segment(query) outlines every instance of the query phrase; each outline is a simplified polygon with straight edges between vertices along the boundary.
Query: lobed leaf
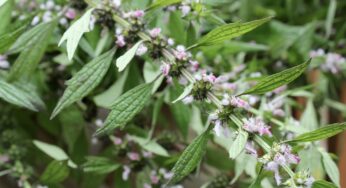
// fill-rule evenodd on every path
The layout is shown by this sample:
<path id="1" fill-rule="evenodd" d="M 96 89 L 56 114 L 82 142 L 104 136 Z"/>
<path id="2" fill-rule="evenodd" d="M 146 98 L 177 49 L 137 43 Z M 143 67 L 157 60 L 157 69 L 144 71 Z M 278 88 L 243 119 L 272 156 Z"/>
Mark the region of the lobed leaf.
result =
<path id="1" fill-rule="evenodd" d="M 75 168 L 77 167 L 76 164 L 71 161 L 68 156 L 65 152 L 65 151 L 58 147 L 54 145 L 48 144 L 47 143 L 36 140 L 34 140 L 33 143 L 34 145 L 46 154 L 52 158 L 58 161 L 63 161 L 68 160 L 68 165 L 73 168 Z"/>
<path id="2" fill-rule="evenodd" d="M 86 65 L 71 79 L 66 82 L 68 86 L 64 92 L 63 96 L 61 98 L 53 111 L 52 116 L 51 114 L 51 119 L 55 117 L 58 113 L 66 107 L 88 95 L 101 81 L 107 72 L 109 68 L 113 58 L 115 51 L 113 49 L 109 51 L 94 59 Z"/>
<path id="3" fill-rule="evenodd" d="M 119 71 L 119 72 L 123 71 L 126 67 L 131 61 L 135 55 L 137 50 L 139 47 L 144 41 L 142 40 L 138 42 L 130 49 L 123 55 L 119 57 L 116 61 L 116 65 Z"/>
<path id="4" fill-rule="evenodd" d="M 107 174 L 119 168 L 120 166 L 119 164 L 115 163 L 107 158 L 103 157 L 89 156 L 90 157 L 85 157 L 87 158 L 87 162 L 84 163 L 82 167 L 84 172 L 89 172 L 99 174 Z"/>
<path id="5" fill-rule="evenodd" d="M 186 176 L 190 174 L 196 167 L 201 160 L 203 156 L 206 149 L 207 143 L 209 138 L 210 126 L 206 131 L 196 138 L 193 141 L 184 151 L 174 166 L 172 170 L 174 174 L 172 178 L 170 179 L 169 184 L 173 184 L 181 180 Z"/>
<path id="6" fill-rule="evenodd" d="M 89 25 L 92 12 L 95 9 L 93 8 L 90 9 L 84 13 L 84 15 L 71 25 L 63 35 L 59 43 L 59 47 L 66 39 L 67 43 L 67 49 L 68 59 L 71 60 L 72 60 L 74 54 L 77 48 L 79 42 L 83 34 L 90 31 Z"/>
<path id="7" fill-rule="evenodd" d="M 49 22 L 41 24 L 32 29 L 36 31 L 34 36 L 33 36 L 26 42 L 25 47 L 19 55 L 10 71 L 8 79 L 10 81 L 17 80 L 26 76 L 29 76 L 35 69 L 42 58 L 45 52 L 45 50 L 49 43 L 49 40 L 57 24 L 57 20 L 56 19 Z M 19 45 L 16 42 L 15 45 Z"/>
<path id="8" fill-rule="evenodd" d="M 248 133 L 244 131 L 240 130 L 236 138 L 232 144 L 229 150 L 229 157 L 232 159 L 234 159 L 242 152 L 245 147 L 248 137 Z"/>
<path id="9" fill-rule="evenodd" d="M 32 90 L 29 92 L 18 84 L 14 84 L 8 83 L 4 80 L 0 80 L 0 98 L 12 104 L 29 109 L 34 111 L 38 111 L 38 107 L 42 106 L 42 103 L 44 107 L 44 105 L 42 101 L 35 92 L 35 91 Z"/>
<path id="10" fill-rule="evenodd" d="M 245 91 L 245 92 L 241 94 L 239 95 L 252 94 L 262 94 L 273 90 L 283 85 L 287 84 L 291 82 L 300 76 L 305 70 L 311 61 L 311 59 L 310 59 L 304 63 L 288 69 L 278 73 L 262 78 L 261 78 L 255 86 Z"/>
<path id="11" fill-rule="evenodd" d="M 100 135 L 108 133 L 116 128 L 125 126 L 137 113 L 141 111 L 149 99 L 150 99 L 151 91 L 153 87 L 153 83 L 149 83 L 147 84 L 142 84 L 128 91 L 115 100 L 111 108 L 112 110 L 105 121 L 104 126 L 98 129 L 95 134 Z"/>
<path id="12" fill-rule="evenodd" d="M 246 33 L 251 31 L 261 25 L 267 22 L 273 18 L 271 17 L 260 19 L 249 22 L 243 23 L 236 22 L 238 23 L 232 23 L 221 26 L 213 30 L 203 37 L 197 41 L 197 43 L 189 47 L 189 49 L 190 49 L 202 46 L 209 46 L 217 44 L 222 42 L 226 40 L 230 40 L 231 39 L 242 35 Z"/>
<path id="13" fill-rule="evenodd" d="M 344 123 L 337 123 L 329 125 L 326 126 L 310 132 L 302 134 L 296 137 L 295 139 L 287 141 L 285 142 L 292 143 L 309 142 L 321 140 L 331 137 L 342 132 L 346 129 L 346 122 L 342 122 Z"/>
<path id="14" fill-rule="evenodd" d="M 339 188 L 340 186 L 340 176 L 339 172 L 338 167 L 327 152 L 323 151 L 321 151 L 322 158 L 322 162 L 325 170 L 327 174 L 334 184 L 338 185 Z"/>
<path id="15" fill-rule="evenodd" d="M 156 1 L 149 6 L 146 10 L 147 11 L 152 10 L 163 7 L 169 6 L 173 4 L 177 4 L 183 1 L 181 0 L 158 0 Z"/>
<path id="16" fill-rule="evenodd" d="M 68 177 L 69 173 L 69 169 L 67 165 L 67 161 L 58 161 L 54 160 L 49 164 L 41 176 L 40 179 L 43 183 L 48 184 L 53 184 L 61 182 Z"/>

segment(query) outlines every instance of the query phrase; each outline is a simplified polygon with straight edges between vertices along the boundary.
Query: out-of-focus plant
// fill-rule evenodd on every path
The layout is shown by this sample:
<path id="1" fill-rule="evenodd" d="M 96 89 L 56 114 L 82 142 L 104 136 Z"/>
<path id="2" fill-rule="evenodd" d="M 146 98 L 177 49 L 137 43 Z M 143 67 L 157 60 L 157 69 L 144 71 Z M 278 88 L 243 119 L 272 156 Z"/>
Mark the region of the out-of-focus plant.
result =
<path id="1" fill-rule="evenodd" d="M 300 2 L 303 8 L 296 13 L 291 12 L 293 4 L 287 1 L 285 5 L 268 1 L 206 1 L 158 0 L 154 1 L 106 0 L 60 0 L 52 1 L 0 0 L 0 13 L 2 20 L 0 26 L 0 105 L 1 119 L 0 174 L 7 184 L 22 187 L 98 187 L 105 185 L 120 187 L 269 187 L 340 187 L 340 176 L 335 161 L 338 157 L 321 146 L 320 142 L 346 130 L 346 123 L 329 124 L 316 110 L 316 106 L 330 105 L 345 114 L 345 105 L 335 101 L 338 96 L 330 92 L 318 82 L 311 86 L 302 75 L 320 69 L 325 85 L 330 80 L 343 81 L 346 75 L 345 58 L 333 46 L 343 44 L 331 44 L 328 53 L 319 48 L 332 37 L 339 38 L 339 33 L 333 30 L 333 23 L 338 21 L 338 7 L 345 7 L 345 3 L 330 1 L 323 33 L 315 31 L 321 28 L 320 13 L 316 13 L 316 21 L 311 19 L 295 21 L 298 16 L 309 17 L 314 14 L 304 8 L 321 4 Z M 294 97 L 307 97 L 306 107 L 300 119 L 292 115 L 292 110 L 301 107 Z M 316 104 L 317 99 L 325 97 L 323 101 Z M 324 173 L 329 177 L 328 181 L 324 180 Z M 288 25 L 305 23 L 303 26 Z"/>

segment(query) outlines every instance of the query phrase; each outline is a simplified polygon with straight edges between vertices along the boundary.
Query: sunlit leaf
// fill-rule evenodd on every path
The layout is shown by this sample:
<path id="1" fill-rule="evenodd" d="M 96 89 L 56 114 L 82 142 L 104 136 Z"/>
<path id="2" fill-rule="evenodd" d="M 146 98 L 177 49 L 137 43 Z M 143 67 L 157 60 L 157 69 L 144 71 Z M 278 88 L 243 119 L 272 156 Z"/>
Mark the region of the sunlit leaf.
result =
<path id="1" fill-rule="evenodd" d="M 312 186 L 312 188 L 337 188 L 337 186 L 331 183 L 324 180 L 318 180 L 314 182 Z"/>
<path id="2" fill-rule="evenodd" d="M 137 50 L 139 47 L 144 41 L 142 40 L 138 42 L 130 49 L 123 55 L 119 57 L 116 61 L 116 65 L 119 71 L 119 72 L 123 71 L 126 67 L 131 61 L 135 55 Z"/>
<path id="3" fill-rule="evenodd" d="M 107 174 L 115 170 L 121 166 L 107 158 L 103 157 L 90 156 L 85 158 L 88 160 L 82 165 L 84 173 L 85 172 L 89 172 L 99 174 Z"/>
<path id="4" fill-rule="evenodd" d="M 340 184 L 340 176 L 338 167 L 327 152 L 323 151 L 321 151 L 322 157 L 322 162 L 325 170 L 329 177 L 332 181 L 332 182 L 340 187 L 339 182 Z"/>
<path id="5" fill-rule="evenodd" d="M 83 34 L 90 31 L 89 25 L 92 12 L 95 9 L 91 8 L 93 9 L 90 9 L 80 18 L 75 22 L 70 27 L 63 35 L 59 43 L 59 47 L 66 39 L 67 43 L 67 52 L 69 60 L 72 60 L 74 54 L 77 48 L 79 42 Z"/>
<path id="6" fill-rule="evenodd" d="M 231 159 L 235 159 L 243 150 L 245 147 L 247 141 L 248 135 L 248 133 L 240 130 L 236 138 L 232 144 L 229 150 L 229 156 Z"/>
<path id="7" fill-rule="evenodd" d="M 150 5 L 151 6 L 147 8 L 146 11 L 153 10 L 159 8 L 168 6 L 173 4 L 177 4 L 181 2 L 183 0 L 156 0 L 155 2 Z"/>
<path id="8" fill-rule="evenodd" d="M 164 148 L 156 142 L 152 140 L 148 140 L 140 137 L 134 136 L 130 136 L 130 139 L 138 143 L 142 148 L 155 154 L 163 156 L 168 157 L 169 155 L 166 149 Z"/>

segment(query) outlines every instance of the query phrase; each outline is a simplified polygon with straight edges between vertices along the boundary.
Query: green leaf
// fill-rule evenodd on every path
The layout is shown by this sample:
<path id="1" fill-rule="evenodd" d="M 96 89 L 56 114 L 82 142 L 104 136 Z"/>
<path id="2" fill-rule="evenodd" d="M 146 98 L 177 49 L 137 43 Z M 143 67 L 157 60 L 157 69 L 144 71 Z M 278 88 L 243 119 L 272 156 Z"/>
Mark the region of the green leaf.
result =
<path id="1" fill-rule="evenodd" d="M 153 85 L 153 83 L 146 84 L 142 84 L 128 91 L 115 100 L 112 106 L 112 110 L 108 116 L 103 127 L 98 129 L 95 134 L 97 135 L 101 135 L 109 132 L 116 128 L 125 126 L 137 113 L 141 111 L 150 98 Z"/>
<path id="2" fill-rule="evenodd" d="M 301 118 L 300 122 L 301 126 L 305 128 L 310 131 L 312 131 L 318 128 L 319 127 L 318 125 L 317 116 L 314 105 L 313 104 L 313 100 L 311 99 L 309 99 L 306 106 L 305 110 Z"/>
<path id="3" fill-rule="evenodd" d="M 16 84 L 12 84 L 8 83 L 3 80 L 0 80 L 0 98 L 12 104 L 29 109 L 34 111 L 38 111 L 36 104 L 39 106 L 43 103 L 39 98 L 34 91 L 29 92 Z"/>
<path id="4" fill-rule="evenodd" d="M 211 127 L 209 127 L 205 132 L 193 140 L 193 141 L 184 151 L 174 166 L 172 170 L 174 174 L 172 178 L 170 179 L 169 184 L 173 184 L 180 181 L 181 180 L 186 176 L 190 174 L 196 167 L 201 160 L 203 156 L 206 149 L 207 143 L 209 138 L 209 134 Z"/>
<path id="5" fill-rule="evenodd" d="M 67 52 L 69 60 L 72 60 L 74 54 L 77 48 L 79 42 L 83 34 L 90 31 L 89 24 L 92 12 L 94 9 L 95 8 L 91 8 L 79 19 L 75 22 L 73 24 L 63 35 L 59 43 L 59 47 L 66 39 L 67 43 Z"/>
<path id="6" fill-rule="evenodd" d="M 337 166 L 328 153 L 324 151 L 320 151 L 322 155 L 322 162 L 325 170 L 329 177 L 335 185 L 336 184 L 339 188 L 340 186 L 340 177 L 339 170 Z"/>
<path id="7" fill-rule="evenodd" d="M 71 161 L 66 153 L 60 148 L 54 145 L 48 144 L 47 143 L 36 140 L 35 141 L 34 139 L 33 144 L 43 152 L 52 158 L 58 161 L 63 161 L 68 160 L 68 166 L 73 167 L 71 168 L 75 168 L 77 167 L 75 163 Z"/>
<path id="8" fill-rule="evenodd" d="M 25 45 L 25 47 L 20 54 L 10 71 L 9 75 L 8 80 L 12 81 L 20 78 L 27 77 L 35 70 L 38 64 L 42 58 L 44 54 L 45 50 L 49 43 L 49 40 L 57 24 L 57 20 L 55 19 L 50 22 L 44 23 L 37 26 L 29 31 L 29 32 L 33 30 L 37 30 L 36 34 L 29 39 Z M 18 44 L 16 41 L 15 45 Z M 25 35 L 27 34 L 22 34 Z"/>
<path id="9" fill-rule="evenodd" d="M 158 0 L 156 1 L 150 5 L 151 6 L 147 8 L 146 11 L 152 10 L 163 7 L 169 6 L 173 4 L 177 4 L 181 2 L 183 0 Z"/>
<path id="10" fill-rule="evenodd" d="M 63 95 L 56 106 L 51 116 L 51 119 L 55 117 L 61 110 L 75 102 L 81 99 L 90 93 L 101 81 L 107 72 L 109 68 L 113 58 L 115 50 L 111 50 L 94 59 L 86 65 L 71 79 L 66 82 L 68 86 L 65 91 Z"/>
<path id="11" fill-rule="evenodd" d="M 325 126 L 314 131 L 302 134 L 295 138 L 295 139 L 287 141 L 289 143 L 311 142 L 313 141 L 322 140 L 333 136 L 342 132 L 346 129 L 346 122 L 342 122 L 344 123 L 337 123 Z"/>
<path id="12" fill-rule="evenodd" d="M 142 148 L 155 154 L 163 156 L 168 157 L 169 155 L 166 149 L 164 148 L 156 142 L 152 140 L 150 140 L 135 136 L 130 136 L 130 139 L 139 144 Z"/>
<path id="13" fill-rule="evenodd" d="M 138 42 L 135 45 L 123 55 L 119 57 L 116 61 L 116 65 L 119 70 L 119 72 L 123 71 L 126 67 L 131 61 L 135 55 L 137 50 L 139 47 L 144 41 L 142 40 Z"/>
<path id="14" fill-rule="evenodd" d="M 1 20 L 0 29 L 0 36 L 8 30 L 8 25 L 10 24 L 14 2 L 13 0 L 7 1 L 5 0 L 6 1 L 1 0 L 3 1 L 0 1 L 0 16 Z"/>
<path id="15" fill-rule="evenodd" d="M 239 95 L 252 94 L 262 94 L 273 90 L 283 85 L 287 84 L 291 82 L 300 76 L 305 70 L 309 64 L 311 60 L 310 58 L 309 60 L 304 63 L 288 69 L 278 73 L 262 78 L 261 78 L 255 86 L 245 91 L 245 92 L 241 94 Z"/>
<path id="16" fill-rule="evenodd" d="M 240 130 L 236 138 L 232 144 L 229 150 L 229 157 L 232 159 L 234 159 L 242 152 L 245 147 L 247 141 L 248 135 L 248 133 L 244 131 Z"/>
<path id="17" fill-rule="evenodd" d="M 87 162 L 86 162 L 82 165 L 84 173 L 85 172 L 89 172 L 99 174 L 107 174 L 119 168 L 120 166 L 119 164 L 115 163 L 107 158 L 103 157 L 89 156 L 90 157 L 85 157 L 87 158 Z"/>
<path id="18" fill-rule="evenodd" d="M 329 5 L 328 12 L 325 24 L 326 33 L 326 37 L 329 38 L 330 34 L 331 35 L 333 27 L 333 24 L 336 12 L 337 6 L 337 1 L 335 0 L 331 0 Z"/>
<path id="19" fill-rule="evenodd" d="M 43 173 L 40 178 L 41 182 L 45 183 L 46 184 L 53 184 L 61 182 L 67 178 L 69 174 L 69 169 L 67 165 L 67 161 L 58 161 L 54 160 L 49 164 Z"/>
<path id="20" fill-rule="evenodd" d="M 255 20 L 250 22 L 242 23 L 232 23 L 221 26 L 213 30 L 203 37 L 197 41 L 197 43 L 192 46 L 189 47 L 189 49 L 198 47 L 203 46 L 209 46 L 217 44 L 222 42 L 226 40 L 230 40 L 231 39 L 242 35 L 246 33 L 251 31 L 261 25 L 272 19 L 272 17 L 268 17 L 263 19 Z"/>
<path id="21" fill-rule="evenodd" d="M 312 186 L 312 188 L 336 188 L 338 187 L 333 184 L 324 180 L 317 180 L 319 181 L 315 181 Z"/>
<path id="22" fill-rule="evenodd" d="M 14 31 L 13 32 L 9 32 L 0 36 L 0 42 L 1 40 L 0 47 L 0 53 L 3 53 L 7 51 L 17 39 L 25 30 L 27 26 L 26 25 L 21 27 L 20 27 Z"/>

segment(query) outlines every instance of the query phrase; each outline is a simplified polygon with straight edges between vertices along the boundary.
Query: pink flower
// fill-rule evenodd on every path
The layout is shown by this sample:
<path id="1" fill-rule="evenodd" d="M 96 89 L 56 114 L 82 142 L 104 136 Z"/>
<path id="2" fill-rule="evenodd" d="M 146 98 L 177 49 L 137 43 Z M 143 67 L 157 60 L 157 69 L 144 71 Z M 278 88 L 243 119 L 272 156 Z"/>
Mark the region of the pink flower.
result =
<path id="1" fill-rule="evenodd" d="M 112 0 L 113 5 L 116 7 L 120 7 L 121 3 L 121 0 Z"/>
<path id="2" fill-rule="evenodd" d="M 150 29 L 149 33 L 152 38 L 157 38 L 161 32 L 161 28 L 155 28 L 151 30 Z"/>
<path id="3" fill-rule="evenodd" d="M 0 155 L 0 164 L 3 163 L 8 163 L 6 162 L 10 161 L 10 159 L 8 155 Z"/>
<path id="4" fill-rule="evenodd" d="M 282 179 L 279 173 L 279 164 L 273 161 L 271 161 L 267 163 L 264 167 L 266 170 L 273 171 L 274 173 L 274 177 L 278 186 L 279 185 L 281 184 L 281 179 Z"/>
<path id="5" fill-rule="evenodd" d="M 70 8 L 66 11 L 65 16 L 67 18 L 73 20 L 76 16 L 76 11 L 74 9 Z"/>
<path id="6" fill-rule="evenodd" d="M 189 83 L 187 79 L 183 77 L 179 77 L 179 81 L 178 79 L 179 83 L 180 84 L 185 86 Z"/>
<path id="7" fill-rule="evenodd" d="M 142 154 L 144 158 L 152 158 L 153 157 L 153 153 L 146 151 L 142 151 Z"/>
<path id="8" fill-rule="evenodd" d="M 165 63 L 161 65 L 160 68 L 161 71 L 164 76 L 167 76 L 169 73 L 171 66 L 170 64 L 166 63 Z"/>
<path id="9" fill-rule="evenodd" d="M 122 143 L 122 139 L 118 137 L 114 137 L 112 140 L 115 145 L 121 145 Z"/>
<path id="10" fill-rule="evenodd" d="M 258 156 L 257 151 L 254 146 L 253 143 L 254 142 L 247 142 L 245 146 L 246 153 L 247 153 L 255 157 L 257 157 Z"/>
<path id="11" fill-rule="evenodd" d="M 152 184 L 158 184 L 159 182 L 159 178 L 156 173 L 155 171 L 152 171 L 150 178 Z"/>
<path id="12" fill-rule="evenodd" d="M 184 104 L 188 104 L 192 103 L 194 99 L 192 95 L 189 95 L 185 97 L 182 101 Z"/>
<path id="13" fill-rule="evenodd" d="M 191 7 L 187 5 L 183 5 L 179 7 L 181 9 L 182 15 L 183 17 L 187 16 L 190 12 L 191 11 Z"/>
<path id="14" fill-rule="evenodd" d="M 198 70 L 199 66 L 199 62 L 194 60 L 190 60 L 189 62 L 191 66 L 191 70 L 192 72 L 196 72 Z"/>
<path id="15" fill-rule="evenodd" d="M 216 120 L 215 123 L 214 129 L 213 129 L 216 135 L 216 136 L 220 137 L 222 135 L 227 138 L 230 136 L 230 132 L 227 126 L 228 125 L 226 125 L 220 120 Z"/>
<path id="16" fill-rule="evenodd" d="M 202 73 L 202 79 L 207 82 L 214 83 L 215 83 L 216 77 L 212 74 L 208 74 L 208 75 L 204 73 L 203 75 Z"/>
<path id="17" fill-rule="evenodd" d="M 131 11 L 131 16 L 135 18 L 139 18 L 144 16 L 145 14 L 146 13 L 142 10 L 137 10 L 132 12 Z"/>
<path id="18" fill-rule="evenodd" d="M 116 43 L 118 47 L 124 47 L 126 44 L 125 39 L 123 35 L 119 35 L 118 34 Z"/>
<path id="19" fill-rule="evenodd" d="M 173 39 L 172 38 L 168 38 L 167 42 L 169 46 L 173 46 L 175 43 Z"/>
<path id="20" fill-rule="evenodd" d="M 174 52 L 175 57 L 179 60 L 187 60 L 188 56 L 189 58 L 189 53 L 187 52 L 186 51 L 184 46 L 182 45 L 178 45 L 175 51 Z"/>
<path id="21" fill-rule="evenodd" d="M 315 58 L 313 57 L 318 57 L 326 55 L 325 54 L 324 50 L 320 48 L 321 49 L 319 49 L 315 51 L 311 51 L 310 53 L 310 57 Z"/>
<path id="22" fill-rule="evenodd" d="M 129 177 L 129 175 L 131 171 L 130 167 L 126 165 L 124 165 L 123 168 L 124 170 L 122 174 L 122 179 L 125 181 L 127 181 Z"/>
<path id="23" fill-rule="evenodd" d="M 144 183 L 143 186 L 143 188 L 152 188 L 152 186 L 150 184 L 146 183 Z"/>
<path id="24" fill-rule="evenodd" d="M 148 48 L 143 44 L 141 44 L 138 48 L 136 52 L 137 57 L 138 56 L 141 56 L 145 54 L 148 50 Z"/>
<path id="25" fill-rule="evenodd" d="M 9 68 L 10 65 L 8 61 L 7 60 L 7 56 L 3 55 L 0 55 L 0 68 L 6 69 Z"/>
<path id="26" fill-rule="evenodd" d="M 250 106 L 247 101 L 240 99 L 239 97 L 231 96 L 230 100 L 230 104 L 233 106 L 240 108 L 243 108 L 247 110 L 251 107 Z"/>
<path id="27" fill-rule="evenodd" d="M 129 159 L 133 161 L 139 161 L 140 159 L 140 157 L 138 153 L 134 152 L 129 152 L 128 155 Z"/>
<path id="28" fill-rule="evenodd" d="M 273 136 L 269 129 L 269 126 L 266 125 L 261 118 L 248 118 L 250 119 L 245 119 L 244 122 L 243 128 L 247 131 L 253 133 L 257 132 L 258 133 L 262 136 L 263 135 Z"/>

